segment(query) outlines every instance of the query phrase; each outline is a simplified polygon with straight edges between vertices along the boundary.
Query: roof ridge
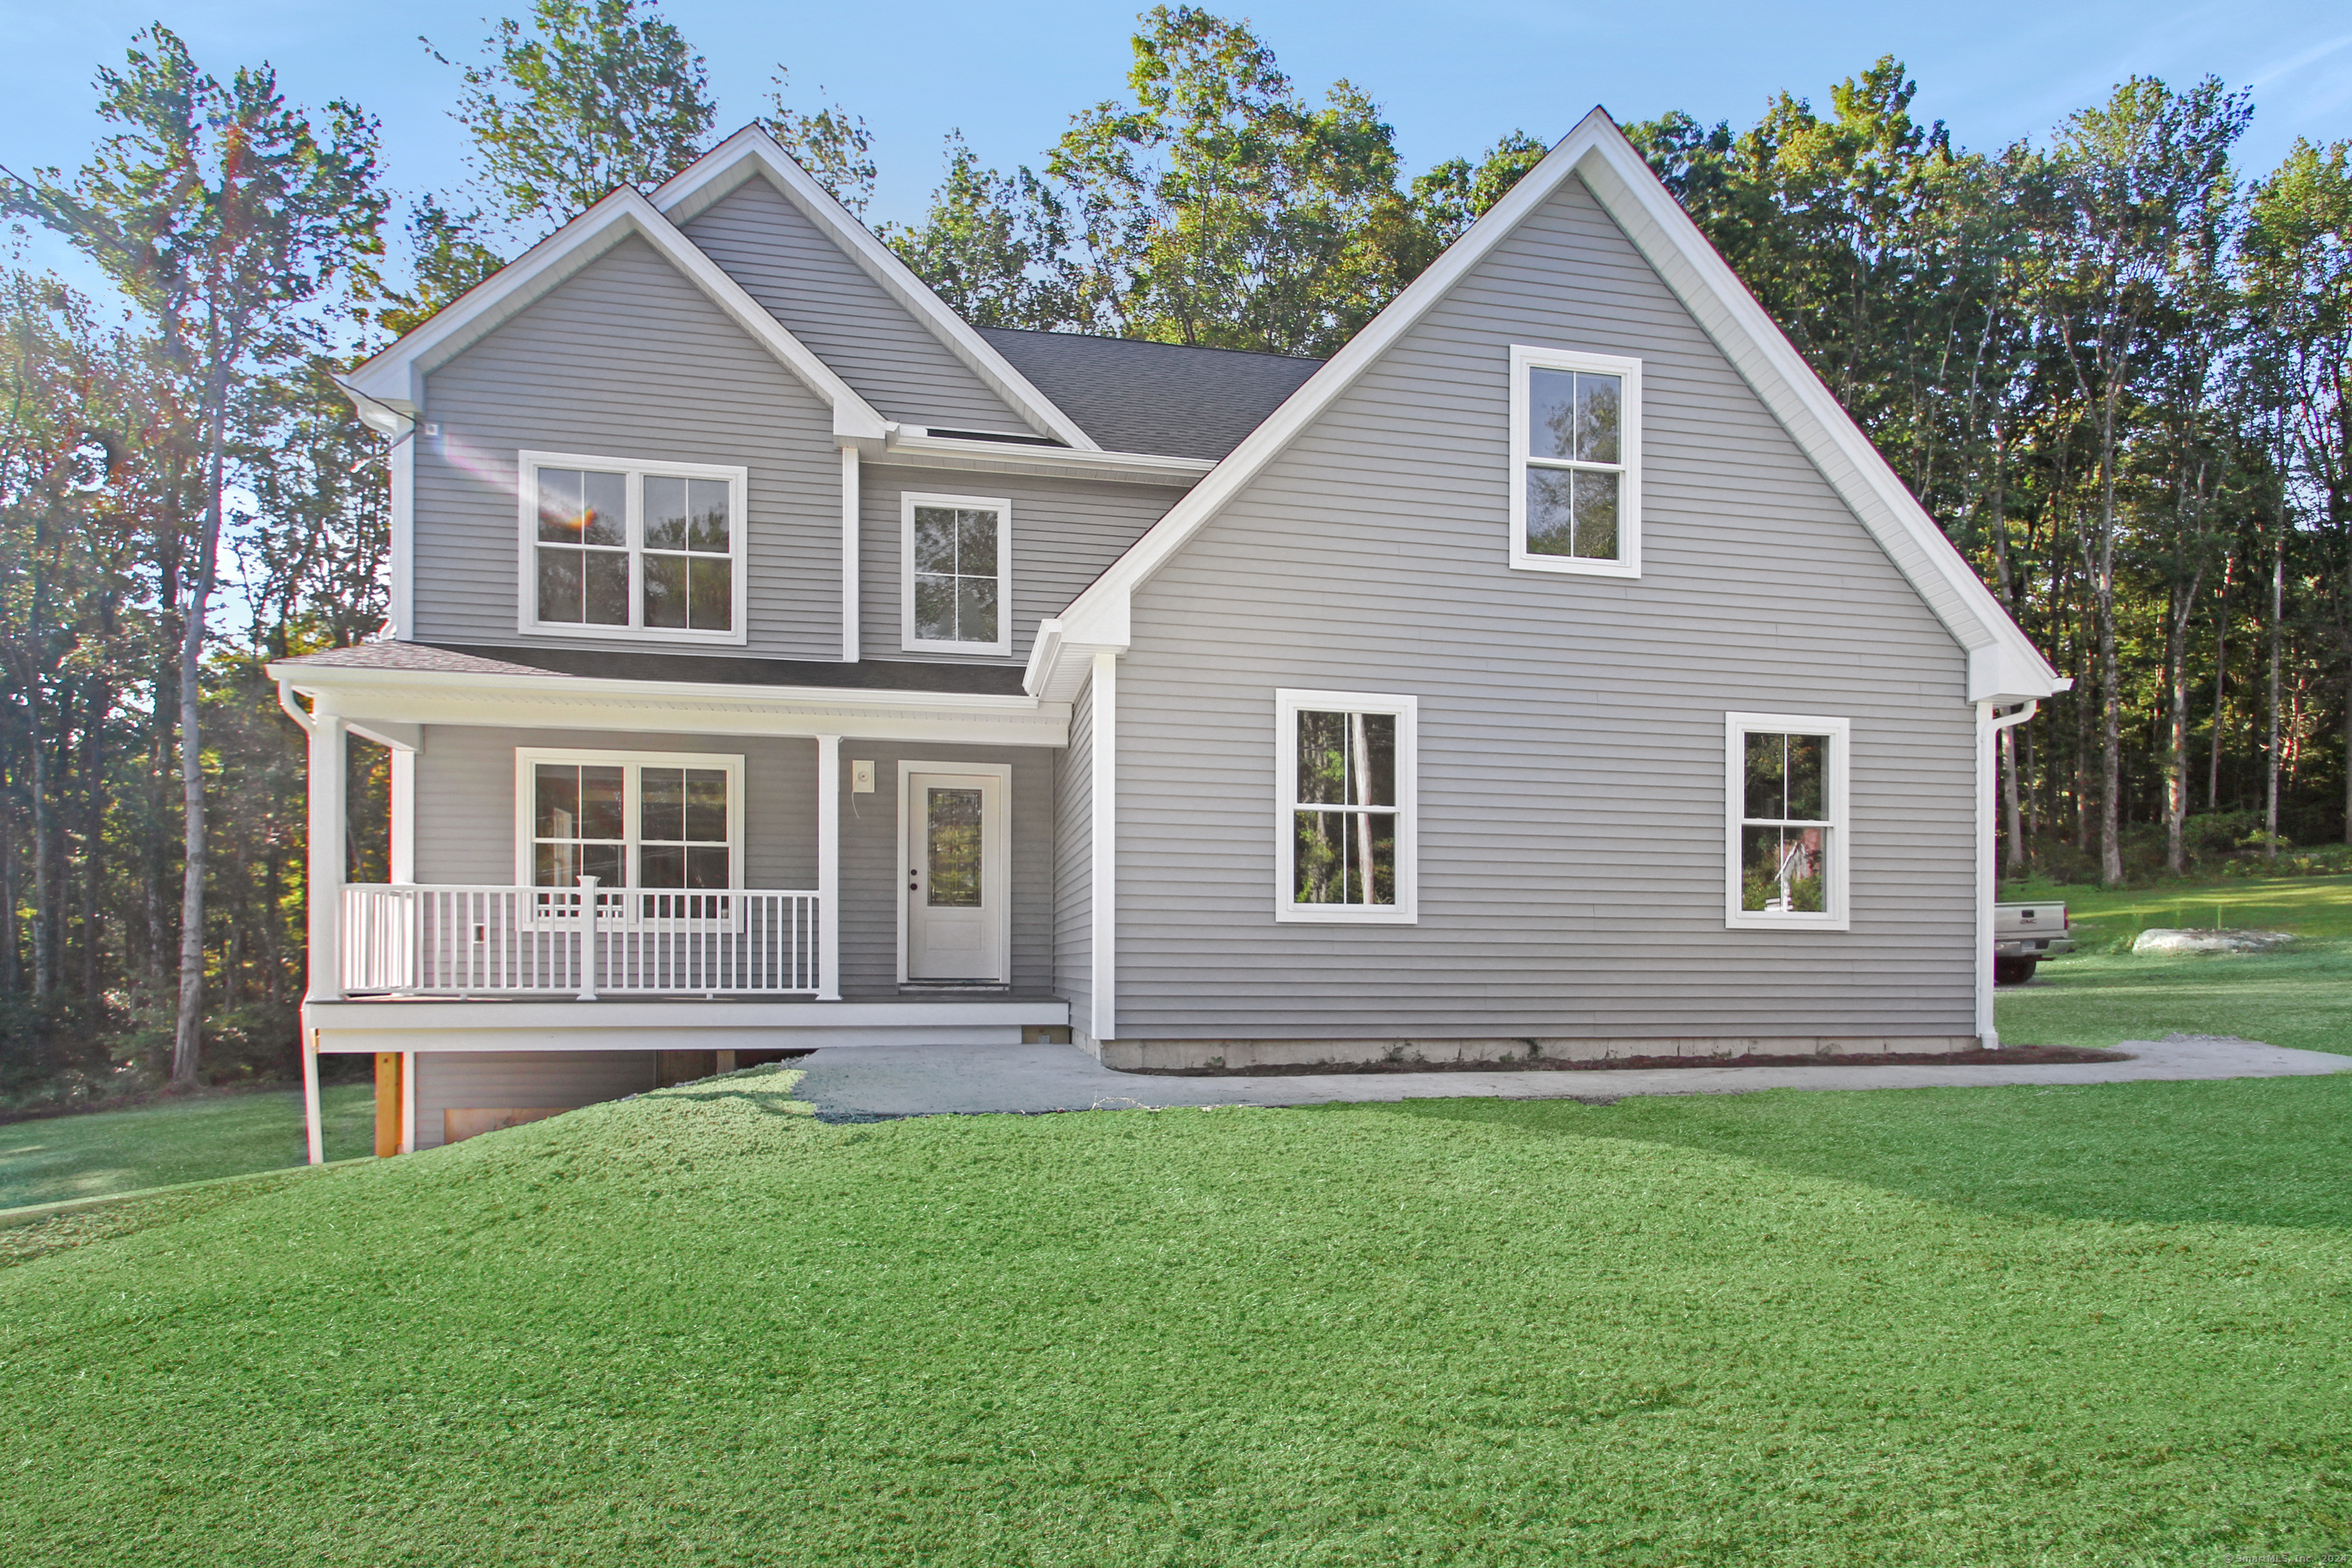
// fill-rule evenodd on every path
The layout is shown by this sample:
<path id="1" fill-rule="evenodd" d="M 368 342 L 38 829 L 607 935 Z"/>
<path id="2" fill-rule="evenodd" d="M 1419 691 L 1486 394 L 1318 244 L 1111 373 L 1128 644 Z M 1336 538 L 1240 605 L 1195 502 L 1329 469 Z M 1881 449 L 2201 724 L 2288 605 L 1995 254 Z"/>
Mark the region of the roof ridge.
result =
<path id="1" fill-rule="evenodd" d="M 1054 329 L 1015 328 L 975 325 L 975 330 L 991 332 L 1015 332 L 1024 335 L 1090 342 L 1145 345 L 1207 353 L 1226 353 L 1305 363 L 1325 363 L 1328 356 L 1296 355 L 1217 345 L 1175 343 L 1146 338 L 1122 337 Z"/>

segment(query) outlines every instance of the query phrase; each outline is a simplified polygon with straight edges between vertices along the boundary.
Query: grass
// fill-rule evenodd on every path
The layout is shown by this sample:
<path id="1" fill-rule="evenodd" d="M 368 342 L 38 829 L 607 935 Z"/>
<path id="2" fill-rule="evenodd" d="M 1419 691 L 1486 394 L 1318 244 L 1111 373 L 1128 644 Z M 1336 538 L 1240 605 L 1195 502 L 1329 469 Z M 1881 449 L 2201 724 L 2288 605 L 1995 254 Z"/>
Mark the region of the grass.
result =
<path id="1" fill-rule="evenodd" d="M 0 1431 L 0 1551 L 12 1564 L 279 1563 L 493 1564 L 2201 1563 L 2352 1546 L 2352 1079 L 1627 1100 L 1614 1107 L 1454 1100 L 1295 1110 L 1133 1111 L 822 1125 L 789 1098 L 794 1074 L 768 1068 L 589 1110 L 403 1160 L 362 1163 L 0 1271 L 0 1348 L 14 1417 Z"/>
<path id="2" fill-rule="evenodd" d="M 2043 963 L 2033 984 L 2001 991 L 1996 1003 L 2002 1037 L 2014 1043 L 2104 1047 L 2174 1033 L 2235 1036 L 2296 1048 L 2352 1054 L 2352 877 L 2249 879 L 2119 890 L 2033 883 L 2004 889 L 2003 898 L 2063 898 L 2084 951 Z M 2305 939 L 2293 949 L 2269 953 L 2165 958 L 2136 955 L 2128 950 L 2138 931 L 2154 927 L 2218 927 L 2289 930 Z"/>
<path id="3" fill-rule="evenodd" d="M 287 1167 L 305 1161 L 300 1092 L 274 1090 L 215 1094 L 114 1111 L 62 1116 L 0 1125 L 0 1208 L 123 1192 Z M 373 1150 L 373 1085 L 330 1085 L 321 1090 L 326 1159 L 334 1160 L 365 1154 Z"/>

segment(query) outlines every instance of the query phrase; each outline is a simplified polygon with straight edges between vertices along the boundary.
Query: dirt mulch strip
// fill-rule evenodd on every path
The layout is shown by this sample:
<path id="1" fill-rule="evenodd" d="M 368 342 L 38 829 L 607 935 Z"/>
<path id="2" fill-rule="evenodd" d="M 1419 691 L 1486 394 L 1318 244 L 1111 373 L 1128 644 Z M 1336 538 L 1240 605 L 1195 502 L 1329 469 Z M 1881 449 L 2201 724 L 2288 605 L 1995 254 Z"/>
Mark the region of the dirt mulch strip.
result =
<path id="1" fill-rule="evenodd" d="M 1387 1061 L 1232 1068 L 1153 1068 L 1121 1069 L 1140 1075 L 1203 1078 L 1487 1071 L 1604 1071 L 1634 1069 L 1773 1067 L 2014 1066 L 2116 1062 L 2132 1059 L 2130 1053 L 2079 1047 L 2021 1046 L 1993 1051 L 1982 1049 L 1928 1054 L 1751 1055 L 1734 1057 L 1623 1057 L 1591 1059 L 1535 1058 L 1482 1061 Z"/>

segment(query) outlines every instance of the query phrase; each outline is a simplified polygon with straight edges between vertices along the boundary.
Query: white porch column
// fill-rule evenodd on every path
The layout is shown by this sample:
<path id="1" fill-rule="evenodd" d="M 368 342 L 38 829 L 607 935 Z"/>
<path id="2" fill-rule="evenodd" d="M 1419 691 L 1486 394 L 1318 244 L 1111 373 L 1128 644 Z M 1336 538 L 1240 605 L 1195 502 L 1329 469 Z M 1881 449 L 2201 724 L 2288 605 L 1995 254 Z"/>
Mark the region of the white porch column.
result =
<path id="1" fill-rule="evenodd" d="M 840 873 L 840 810 L 842 785 L 839 734 L 816 735 L 818 756 L 818 1000 L 839 1001 Z"/>
<path id="2" fill-rule="evenodd" d="M 323 1163 L 322 1116 L 320 1107 L 317 1032 L 306 1026 L 302 1031 L 301 1046 L 307 1154 L 308 1163 L 314 1165 Z"/>
<path id="3" fill-rule="evenodd" d="M 1117 848 L 1117 654 L 1102 650 L 1093 656 L 1091 678 L 1090 882 L 1091 1014 L 1087 1027 L 1097 1043 L 1116 1038 Z"/>
<path id="4" fill-rule="evenodd" d="M 346 720 L 331 711 L 321 698 L 314 703 L 309 745 L 308 816 L 308 998 L 316 1000 L 339 999 L 343 995 L 341 934 L 345 865 Z"/>
<path id="5" fill-rule="evenodd" d="M 416 751 L 397 745 L 389 749 L 389 880 L 395 884 L 414 884 L 416 816 L 415 779 Z"/>

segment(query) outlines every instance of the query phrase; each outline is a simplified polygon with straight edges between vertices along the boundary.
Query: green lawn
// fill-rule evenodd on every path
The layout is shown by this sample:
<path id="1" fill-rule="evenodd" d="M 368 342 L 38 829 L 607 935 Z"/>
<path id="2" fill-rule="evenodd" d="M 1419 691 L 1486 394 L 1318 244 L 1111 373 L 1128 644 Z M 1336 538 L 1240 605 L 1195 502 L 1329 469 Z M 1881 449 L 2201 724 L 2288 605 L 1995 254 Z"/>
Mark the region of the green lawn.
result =
<path id="1" fill-rule="evenodd" d="M 823 1126 L 789 1100 L 790 1072 L 755 1068 L 393 1161 L 364 1163 L 0 1272 L 0 1348 L 13 1417 L 0 1430 L 0 1542 L 10 1563 L 580 1564 L 2204 1563 L 2352 1546 L 2352 1079 L 1630 1100 L 1614 1107 L 1463 1100 L 1290 1110 L 1131 1111 Z"/>
<path id="2" fill-rule="evenodd" d="M 2087 888 L 2037 885 L 2004 889 L 2003 898 L 2064 898 L 2084 952 L 2043 963 L 2032 985 L 2002 990 L 1996 1004 L 2002 1037 L 2011 1043 L 2107 1047 L 2126 1039 L 2153 1039 L 2170 1032 L 2236 1036 L 2298 1048 L 2352 1054 L 2352 877 L 2222 880 L 2210 885 L 2110 892 Z M 2293 931 L 2305 939 L 2294 950 L 2270 953 L 2177 958 L 2141 957 L 2128 952 L 2133 937 L 2148 927 L 2218 926 Z"/>
<path id="3" fill-rule="evenodd" d="M 207 1095 L 124 1110 L 67 1116 L 0 1125 L 0 1208 L 123 1192 L 286 1167 L 305 1161 L 301 1099 L 299 1090 Z M 373 1150 L 373 1085 L 332 1085 L 321 1090 L 326 1158 L 333 1160 L 366 1154 Z"/>

